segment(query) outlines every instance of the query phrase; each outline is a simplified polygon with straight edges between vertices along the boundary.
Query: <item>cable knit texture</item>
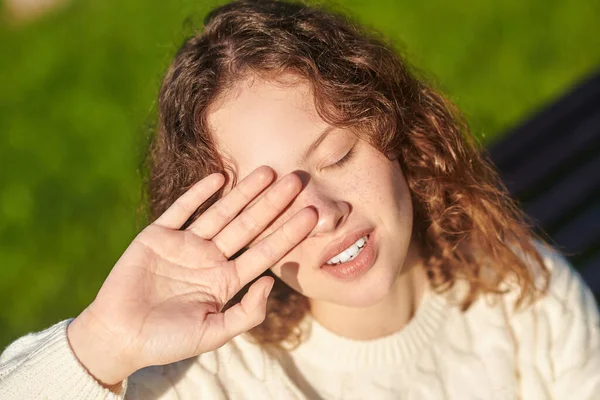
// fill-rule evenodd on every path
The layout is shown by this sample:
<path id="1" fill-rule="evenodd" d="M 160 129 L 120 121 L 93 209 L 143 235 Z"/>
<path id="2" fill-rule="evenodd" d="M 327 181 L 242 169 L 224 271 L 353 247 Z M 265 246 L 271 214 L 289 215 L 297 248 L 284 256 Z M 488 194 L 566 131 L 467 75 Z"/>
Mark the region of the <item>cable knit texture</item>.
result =
<path id="1" fill-rule="evenodd" d="M 65 332 L 71 318 L 40 332 L 27 335 L 12 343 L 0 356 L 0 399 L 328 399 L 523 399 L 600 399 L 600 325 L 597 305 L 590 290 L 562 256 L 539 247 L 552 273 L 549 294 L 524 311 L 513 313 L 511 305 L 517 293 L 511 293 L 498 302 L 492 302 L 490 297 L 482 297 L 465 313 L 452 304 L 450 295 L 440 295 L 427 291 L 421 300 L 417 313 L 405 328 L 389 336 L 367 341 L 357 341 L 335 335 L 309 316 L 302 322 L 308 333 L 307 341 L 291 352 L 268 351 L 252 343 L 244 333 L 215 351 L 165 366 L 152 366 L 139 370 L 125 381 L 122 392 L 115 394 L 100 386 L 78 361 L 69 346 Z"/>

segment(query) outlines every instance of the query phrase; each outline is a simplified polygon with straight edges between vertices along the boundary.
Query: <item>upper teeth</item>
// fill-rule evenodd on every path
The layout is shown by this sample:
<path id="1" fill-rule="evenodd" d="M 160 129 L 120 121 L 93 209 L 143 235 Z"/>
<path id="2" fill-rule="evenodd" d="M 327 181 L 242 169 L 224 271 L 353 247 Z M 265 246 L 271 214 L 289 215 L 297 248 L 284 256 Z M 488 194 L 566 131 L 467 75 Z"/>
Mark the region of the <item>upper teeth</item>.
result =
<path id="1" fill-rule="evenodd" d="M 361 238 L 348 248 L 341 253 L 330 259 L 326 264 L 337 264 L 348 261 L 356 257 L 360 253 L 366 242 L 368 238 L 366 235 L 365 237 Z"/>

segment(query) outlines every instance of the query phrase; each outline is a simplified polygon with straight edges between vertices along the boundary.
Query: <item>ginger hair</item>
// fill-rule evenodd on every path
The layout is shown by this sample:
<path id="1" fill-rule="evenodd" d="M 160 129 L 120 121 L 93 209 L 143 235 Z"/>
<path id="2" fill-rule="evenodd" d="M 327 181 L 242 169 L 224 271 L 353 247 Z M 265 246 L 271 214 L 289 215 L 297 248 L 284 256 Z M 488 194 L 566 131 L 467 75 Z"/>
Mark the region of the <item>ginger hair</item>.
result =
<path id="1" fill-rule="evenodd" d="M 467 125 L 455 106 L 423 79 L 379 32 L 357 23 L 347 14 L 304 3 L 256 0 L 232 2 L 214 9 L 205 17 L 203 28 L 187 39 L 177 52 L 164 77 L 159 94 L 157 127 L 149 146 L 146 183 L 150 218 L 154 220 L 193 184 L 211 173 L 229 171 L 235 184 L 237 178 L 230 165 L 220 155 L 207 123 L 207 109 L 221 96 L 233 88 L 237 82 L 251 74 L 273 79 L 291 71 L 311 84 L 317 112 L 328 124 L 352 129 L 391 160 L 399 162 L 410 189 L 414 212 L 413 236 L 417 239 L 432 288 L 441 293 L 463 280 L 468 283 L 468 292 L 459 305 L 465 311 L 481 294 L 504 294 L 503 282 L 514 281 L 520 291 L 514 308 L 532 302 L 547 289 L 549 273 L 533 242 L 539 240 L 531 223 L 508 193 L 492 163 L 470 134 Z M 248 332 L 258 344 L 282 347 L 284 342 L 295 346 L 302 340 L 298 325 L 310 308 L 306 297 L 292 289 L 267 270 L 265 274 L 274 276 L 275 284 L 268 302 L 265 321 Z M 191 216 L 183 229 L 222 196 L 225 185 Z M 247 290 L 248 284 L 225 308 L 238 301 Z M 524 255 L 534 262 L 525 262 Z"/>

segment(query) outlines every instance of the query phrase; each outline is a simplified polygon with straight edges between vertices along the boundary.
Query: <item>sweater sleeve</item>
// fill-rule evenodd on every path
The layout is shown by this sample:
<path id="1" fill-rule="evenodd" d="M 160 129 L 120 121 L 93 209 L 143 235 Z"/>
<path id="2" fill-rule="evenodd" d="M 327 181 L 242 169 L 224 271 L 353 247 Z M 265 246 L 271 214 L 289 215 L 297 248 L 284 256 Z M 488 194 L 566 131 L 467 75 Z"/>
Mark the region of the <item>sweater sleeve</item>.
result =
<path id="1" fill-rule="evenodd" d="M 8 346 L 0 356 L 0 399 L 59 399 L 63 400 L 76 399 L 80 400 L 93 399 L 123 399 L 127 388 L 127 379 L 123 383 L 121 392 L 117 394 L 102 386 L 85 368 L 76 357 L 68 342 L 67 335 L 67 326 L 74 319 L 66 319 L 40 332 L 28 334 L 18 339 Z"/>
<path id="2" fill-rule="evenodd" d="M 550 318 L 552 332 L 550 357 L 552 364 L 554 379 L 552 383 L 552 393 L 556 399 L 596 399 L 600 391 L 600 319 L 597 304 L 591 291 L 578 272 L 573 269 L 561 254 L 554 252 L 549 259 L 551 266 L 551 280 L 548 294 L 550 299 L 547 314 Z"/>

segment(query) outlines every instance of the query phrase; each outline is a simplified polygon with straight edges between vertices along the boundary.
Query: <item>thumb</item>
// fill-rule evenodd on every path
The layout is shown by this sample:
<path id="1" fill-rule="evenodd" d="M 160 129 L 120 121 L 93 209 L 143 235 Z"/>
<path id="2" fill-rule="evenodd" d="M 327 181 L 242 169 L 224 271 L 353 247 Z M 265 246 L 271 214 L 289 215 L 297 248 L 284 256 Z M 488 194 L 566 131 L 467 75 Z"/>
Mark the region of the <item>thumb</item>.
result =
<path id="1" fill-rule="evenodd" d="M 252 284 L 239 303 L 231 307 L 223 313 L 210 315 L 209 317 L 216 318 L 221 317 L 221 335 L 224 340 L 217 347 L 224 344 L 232 338 L 251 329 L 265 320 L 266 312 L 267 298 L 271 291 L 274 284 L 274 279 L 265 275 Z M 218 321 L 210 321 L 214 323 Z"/>

